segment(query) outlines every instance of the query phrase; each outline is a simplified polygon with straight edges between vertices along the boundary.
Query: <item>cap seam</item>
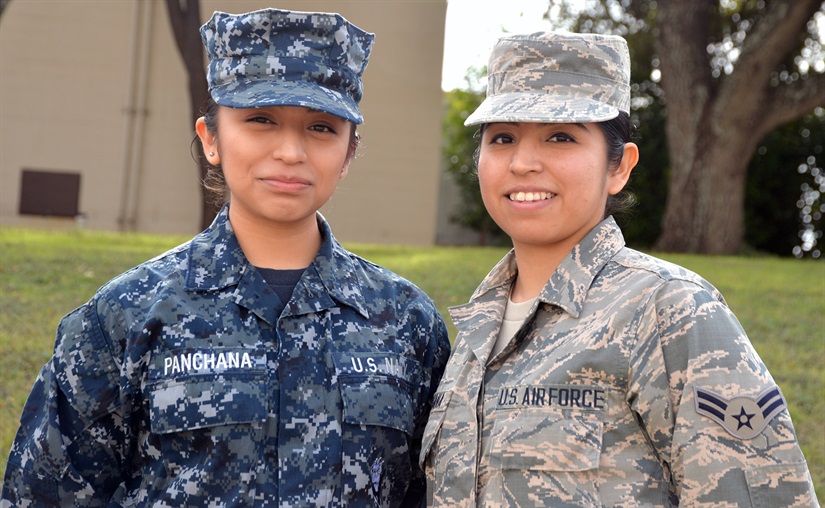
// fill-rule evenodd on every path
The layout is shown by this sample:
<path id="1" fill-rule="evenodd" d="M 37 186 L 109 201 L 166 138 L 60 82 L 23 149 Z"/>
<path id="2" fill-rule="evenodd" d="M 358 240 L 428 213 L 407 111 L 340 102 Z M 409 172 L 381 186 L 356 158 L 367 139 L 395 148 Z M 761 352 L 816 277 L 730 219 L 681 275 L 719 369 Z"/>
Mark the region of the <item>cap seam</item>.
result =
<path id="1" fill-rule="evenodd" d="M 612 79 L 608 77 L 591 74 L 587 74 L 579 72 L 557 70 L 546 68 L 542 68 L 538 69 L 535 69 L 543 72 L 549 72 L 566 75 L 581 76 L 586 77 L 591 79 L 594 78 L 601 81 L 605 81 L 611 83 L 617 83 L 623 85 L 630 86 L 627 82 L 623 80 Z M 505 75 L 513 71 L 504 70 L 498 71 L 488 74 L 491 76 Z"/>

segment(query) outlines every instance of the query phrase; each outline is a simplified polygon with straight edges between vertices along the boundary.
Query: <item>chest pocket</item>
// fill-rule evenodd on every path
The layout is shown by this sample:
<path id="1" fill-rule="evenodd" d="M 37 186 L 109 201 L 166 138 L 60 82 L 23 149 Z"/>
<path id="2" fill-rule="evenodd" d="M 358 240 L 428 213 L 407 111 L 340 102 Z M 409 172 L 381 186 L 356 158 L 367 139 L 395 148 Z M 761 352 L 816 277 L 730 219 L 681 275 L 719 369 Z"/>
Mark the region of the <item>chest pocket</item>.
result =
<path id="1" fill-rule="evenodd" d="M 342 353 L 334 356 L 337 379 L 343 403 L 343 422 L 347 424 L 386 427 L 402 431 L 411 436 L 414 431 L 417 400 L 416 391 L 421 375 L 419 365 L 411 359 L 396 354 Z"/>
<path id="2" fill-rule="evenodd" d="M 150 366 L 148 393 L 149 397 L 151 430 L 157 435 L 225 425 L 264 422 L 268 414 L 265 362 L 264 352 L 260 350 L 222 348 L 209 350 L 178 350 L 153 359 Z"/>
<path id="3" fill-rule="evenodd" d="M 506 469 L 577 472 L 598 469 L 603 437 L 603 417 L 606 410 L 606 394 L 604 389 L 592 386 L 545 385 L 540 386 L 503 387 L 500 392 L 496 409 L 491 458 L 491 466 Z"/>
<path id="4" fill-rule="evenodd" d="M 542 471 L 585 471 L 598 468 L 602 445 L 603 423 L 592 418 L 580 417 L 561 418 L 533 410 L 521 410 L 500 419 L 496 422 L 497 438 L 491 457 L 491 466 L 503 469 L 512 469 Z"/>

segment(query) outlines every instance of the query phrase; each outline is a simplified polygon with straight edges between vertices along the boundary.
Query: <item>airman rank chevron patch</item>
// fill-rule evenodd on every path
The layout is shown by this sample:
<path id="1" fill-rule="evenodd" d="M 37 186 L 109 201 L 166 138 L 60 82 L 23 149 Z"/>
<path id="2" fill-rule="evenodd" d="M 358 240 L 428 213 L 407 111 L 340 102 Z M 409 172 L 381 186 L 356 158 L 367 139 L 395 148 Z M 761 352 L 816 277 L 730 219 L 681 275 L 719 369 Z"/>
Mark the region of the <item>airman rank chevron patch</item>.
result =
<path id="1" fill-rule="evenodd" d="M 754 397 L 748 396 L 739 396 L 728 399 L 721 395 L 710 390 L 694 386 L 697 413 L 713 420 L 720 424 L 730 434 L 741 439 L 751 439 L 760 434 L 772 419 L 786 407 L 786 403 L 777 385 L 773 386 Z"/>

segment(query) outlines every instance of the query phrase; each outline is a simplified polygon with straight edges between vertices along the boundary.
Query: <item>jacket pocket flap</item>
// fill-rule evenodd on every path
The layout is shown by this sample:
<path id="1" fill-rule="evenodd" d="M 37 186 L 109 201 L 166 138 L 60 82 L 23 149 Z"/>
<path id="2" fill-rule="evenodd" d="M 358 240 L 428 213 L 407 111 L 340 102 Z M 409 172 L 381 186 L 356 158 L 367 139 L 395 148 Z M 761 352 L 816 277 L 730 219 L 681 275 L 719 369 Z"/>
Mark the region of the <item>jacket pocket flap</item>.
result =
<path id="1" fill-rule="evenodd" d="M 268 411 L 266 393 L 266 377 L 262 374 L 245 374 L 232 376 L 221 375 L 213 376 L 196 376 L 192 378 L 165 380 L 156 383 L 149 389 L 151 431 L 160 434 L 197 429 L 206 427 L 266 421 Z"/>
<path id="2" fill-rule="evenodd" d="M 379 374 L 339 377 L 340 390 L 343 401 L 343 419 L 345 423 L 359 425 L 372 425 L 393 428 L 412 435 L 415 422 L 415 414 L 412 395 L 407 384 L 401 380 L 393 377 Z"/>

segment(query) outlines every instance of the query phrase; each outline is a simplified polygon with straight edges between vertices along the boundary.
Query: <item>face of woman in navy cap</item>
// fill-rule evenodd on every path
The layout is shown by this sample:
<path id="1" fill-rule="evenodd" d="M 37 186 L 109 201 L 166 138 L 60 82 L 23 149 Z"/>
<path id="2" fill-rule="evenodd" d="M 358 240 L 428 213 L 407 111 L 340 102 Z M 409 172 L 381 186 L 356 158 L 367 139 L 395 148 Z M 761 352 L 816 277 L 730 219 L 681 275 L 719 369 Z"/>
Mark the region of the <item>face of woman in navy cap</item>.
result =
<path id="1" fill-rule="evenodd" d="M 328 113 L 299 106 L 277 106 L 238 109 L 218 106 L 217 115 L 217 132 L 209 132 L 203 119 L 199 120 L 196 127 L 209 162 L 214 165 L 220 164 L 230 193 L 230 215 L 233 223 L 240 221 L 251 224 L 265 221 L 281 228 L 316 228 L 315 213 L 332 195 L 339 181 L 346 176 L 351 156 L 350 141 L 354 125 L 342 118 Z"/>

